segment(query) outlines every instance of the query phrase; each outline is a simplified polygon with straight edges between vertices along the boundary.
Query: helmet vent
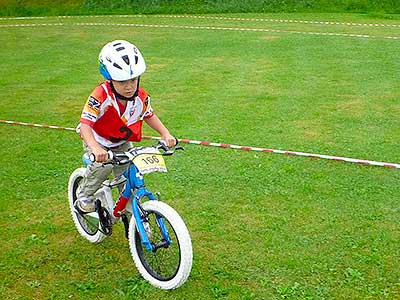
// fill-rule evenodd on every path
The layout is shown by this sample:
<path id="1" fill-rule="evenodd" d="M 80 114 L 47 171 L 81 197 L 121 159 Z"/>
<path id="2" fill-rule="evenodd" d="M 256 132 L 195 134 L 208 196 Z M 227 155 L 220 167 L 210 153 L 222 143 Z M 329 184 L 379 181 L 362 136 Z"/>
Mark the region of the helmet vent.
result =
<path id="1" fill-rule="evenodd" d="M 123 55 L 125 56 L 122 56 L 122 58 L 128 66 L 130 64 L 129 57 L 127 55 Z"/>
<path id="2" fill-rule="evenodd" d="M 115 50 L 117 51 L 120 51 L 125 49 L 125 47 L 121 47 L 123 46 L 119 47 Z"/>
<path id="3" fill-rule="evenodd" d="M 115 43 L 113 46 L 115 47 L 119 45 L 121 45 L 120 41 L 119 43 Z"/>
<path id="4" fill-rule="evenodd" d="M 113 66 L 121 70 L 123 69 L 118 65 L 119 64 L 114 63 Z"/>
<path id="5" fill-rule="evenodd" d="M 135 64 L 139 63 L 138 62 L 138 57 L 139 56 L 135 55 Z"/>

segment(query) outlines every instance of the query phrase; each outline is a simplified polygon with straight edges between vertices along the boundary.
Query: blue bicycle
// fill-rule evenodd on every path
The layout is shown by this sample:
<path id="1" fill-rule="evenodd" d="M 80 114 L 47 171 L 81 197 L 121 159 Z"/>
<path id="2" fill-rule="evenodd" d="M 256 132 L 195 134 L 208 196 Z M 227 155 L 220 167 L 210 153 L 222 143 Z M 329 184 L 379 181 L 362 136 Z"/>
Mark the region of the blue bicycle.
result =
<path id="1" fill-rule="evenodd" d="M 74 223 L 80 235 L 92 243 L 99 243 L 112 234 L 112 228 L 116 220 L 121 220 L 125 228 L 125 235 L 129 242 L 130 250 L 134 262 L 141 275 L 154 286 L 164 289 L 175 289 L 182 285 L 187 279 L 191 270 L 193 257 L 191 239 L 187 228 L 183 220 L 175 210 L 165 203 L 160 201 L 159 192 L 156 196 L 145 187 L 144 174 L 167 171 L 163 157 L 174 154 L 176 150 L 184 148 L 178 147 L 170 149 L 161 141 L 156 146 L 131 148 L 128 152 L 116 153 L 109 151 L 109 160 L 103 164 L 127 165 L 127 169 L 124 175 L 111 181 L 106 180 L 101 187 L 95 194 L 96 212 L 81 214 L 75 209 L 74 204 L 80 189 L 80 183 L 85 175 L 86 168 L 78 168 L 70 176 L 68 187 L 69 204 Z M 112 190 L 123 186 L 123 191 L 117 203 L 113 199 Z M 86 166 L 96 159 L 85 155 L 83 159 Z M 120 218 L 116 219 L 110 215 L 116 211 Z"/>

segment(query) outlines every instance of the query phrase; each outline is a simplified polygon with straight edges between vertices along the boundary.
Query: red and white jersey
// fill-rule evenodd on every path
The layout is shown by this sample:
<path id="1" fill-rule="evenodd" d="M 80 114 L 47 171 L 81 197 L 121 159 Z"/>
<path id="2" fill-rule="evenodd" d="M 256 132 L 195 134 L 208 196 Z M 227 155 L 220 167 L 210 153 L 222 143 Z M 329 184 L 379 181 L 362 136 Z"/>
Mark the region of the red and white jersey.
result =
<path id="1" fill-rule="evenodd" d="M 128 101 L 124 111 L 121 111 L 122 107 L 119 106 L 115 96 L 110 87 L 110 83 L 106 81 L 95 88 L 89 97 L 82 112 L 80 122 L 91 126 L 96 140 L 100 144 L 108 148 L 116 147 L 127 141 L 140 141 L 142 136 L 142 123 L 144 119 L 151 118 L 154 114 L 150 104 L 150 98 L 146 91 L 140 88 L 135 101 Z"/>

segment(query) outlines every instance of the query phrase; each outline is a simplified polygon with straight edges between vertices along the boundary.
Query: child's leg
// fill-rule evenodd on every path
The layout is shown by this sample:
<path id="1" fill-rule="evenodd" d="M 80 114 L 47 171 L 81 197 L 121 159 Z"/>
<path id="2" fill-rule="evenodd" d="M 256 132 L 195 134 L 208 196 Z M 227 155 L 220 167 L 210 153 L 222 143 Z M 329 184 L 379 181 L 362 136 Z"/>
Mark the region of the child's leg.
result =
<path id="1" fill-rule="evenodd" d="M 103 164 L 95 162 L 87 166 L 85 176 L 82 181 L 76 204 L 77 209 L 86 212 L 91 212 L 95 210 L 94 197 L 94 193 L 100 188 L 102 183 L 108 178 L 112 171 L 113 166 L 109 165 L 103 166 Z M 90 149 L 84 144 L 84 149 L 88 154 L 91 153 Z"/>

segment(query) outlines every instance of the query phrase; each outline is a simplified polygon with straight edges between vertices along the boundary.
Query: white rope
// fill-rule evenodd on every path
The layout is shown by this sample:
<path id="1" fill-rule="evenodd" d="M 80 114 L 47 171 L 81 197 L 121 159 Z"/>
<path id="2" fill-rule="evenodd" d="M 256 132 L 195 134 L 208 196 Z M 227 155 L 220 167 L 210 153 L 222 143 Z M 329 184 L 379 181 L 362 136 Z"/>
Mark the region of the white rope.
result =
<path id="1" fill-rule="evenodd" d="M 391 163 L 374 161 L 343 157 L 334 156 L 319 154 L 291 151 L 279 150 L 246 146 L 235 145 L 203 141 L 199 141 L 186 139 L 179 139 L 179 142 L 184 143 L 207 146 L 210 146 L 222 148 L 228 148 L 247 151 L 252 151 L 272 153 L 283 154 L 288 155 L 301 156 L 314 158 L 318 158 L 330 160 L 354 163 L 364 165 L 369 165 L 385 167 L 390 168 L 400 168 L 400 164 Z M 74 128 L 63 127 L 51 125 L 47 125 L 31 123 L 13 121 L 7 120 L 0 120 L 0 123 L 3 123 L 17 125 L 21 125 L 31 127 L 39 127 L 44 128 L 57 129 L 69 131 L 75 131 Z M 141 136 L 145 139 L 159 140 L 159 137 L 147 136 Z"/>

